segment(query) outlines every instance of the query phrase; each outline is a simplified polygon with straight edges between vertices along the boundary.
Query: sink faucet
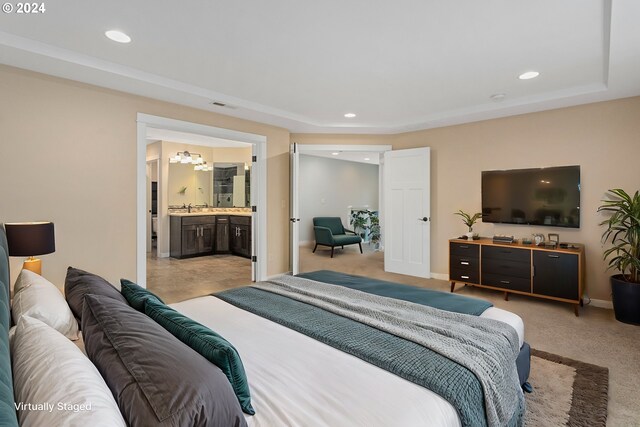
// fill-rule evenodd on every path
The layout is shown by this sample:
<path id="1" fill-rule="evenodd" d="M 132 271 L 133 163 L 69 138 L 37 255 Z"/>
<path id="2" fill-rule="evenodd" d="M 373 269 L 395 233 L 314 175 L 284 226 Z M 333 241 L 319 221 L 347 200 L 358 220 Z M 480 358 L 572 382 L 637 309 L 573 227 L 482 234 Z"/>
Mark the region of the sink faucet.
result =
<path id="1" fill-rule="evenodd" d="M 191 213 L 192 206 L 190 202 L 188 206 L 187 205 L 188 213 Z"/>

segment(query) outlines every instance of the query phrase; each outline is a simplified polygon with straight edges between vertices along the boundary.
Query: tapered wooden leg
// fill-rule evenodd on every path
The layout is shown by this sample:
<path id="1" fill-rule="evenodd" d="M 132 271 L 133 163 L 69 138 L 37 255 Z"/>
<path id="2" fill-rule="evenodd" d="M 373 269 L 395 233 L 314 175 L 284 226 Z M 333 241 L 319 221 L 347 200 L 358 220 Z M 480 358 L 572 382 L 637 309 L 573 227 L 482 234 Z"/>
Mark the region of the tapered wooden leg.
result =
<path id="1" fill-rule="evenodd" d="M 453 280 L 451 283 L 451 287 L 450 292 L 452 292 L 453 294 L 455 287 L 455 283 Z"/>
<path id="2" fill-rule="evenodd" d="M 342 245 L 341 248 L 344 249 L 344 245 Z"/>
<path id="3" fill-rule="evenodd" d="M 331 250 L 331 258 L 333 258 L 334 254 L 334 248 L 332 245 Z"/>
<path id="4" fill-rule="evenodd" d="M 318 246 L 318 244 L 316 243 L 312 253 L 316 253 L 315 252 Z"/>
<path id="5" fill-rule="evenodd" d="M 360 242 L 359 244 L 358 242 L 361 254 L 363 253 L 362 247 Z"/>
<path id="6" fill-rule="evenodd" d="M 580 300 L 580 307 L 583 307 L 584 306 L 584 302 L 582 298 Z"/>
<path id="7" fill-rule="evenodd" d="M 580 305 L 579 304 L 575 304 L 574 307 L 574 312 L 576 317 L 579 317 L 579 309 Z"/>
<path id="8" fill-rule="evenodd" d="M 509 296 L 508 292 L 505 292 L 504 295 L 504 300 L 507 301 L 508 301 Z"/>

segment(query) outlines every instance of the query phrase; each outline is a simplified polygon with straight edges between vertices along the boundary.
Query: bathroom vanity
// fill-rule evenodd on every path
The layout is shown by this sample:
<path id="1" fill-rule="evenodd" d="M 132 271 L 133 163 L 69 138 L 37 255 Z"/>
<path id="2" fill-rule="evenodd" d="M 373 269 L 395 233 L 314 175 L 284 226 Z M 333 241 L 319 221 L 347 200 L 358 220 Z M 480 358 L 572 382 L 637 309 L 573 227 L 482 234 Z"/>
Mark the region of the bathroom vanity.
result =
<path id="1" fill-rule="evenodd" d="M 251 213 L 204 213 L 198 212 L 196 213 L 170 213 L 170 256 L 174 258 L 183 258 L 219 254 L 231 254 L 251 258 Z"/>

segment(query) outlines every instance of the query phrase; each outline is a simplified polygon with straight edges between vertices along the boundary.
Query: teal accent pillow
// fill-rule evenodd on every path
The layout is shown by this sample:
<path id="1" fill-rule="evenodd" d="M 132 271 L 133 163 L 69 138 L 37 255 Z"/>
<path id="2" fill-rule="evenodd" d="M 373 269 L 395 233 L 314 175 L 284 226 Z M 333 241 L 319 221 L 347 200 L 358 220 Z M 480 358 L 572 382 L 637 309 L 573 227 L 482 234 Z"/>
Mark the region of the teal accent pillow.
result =
<path id="1" fill-rule="evenodd" d="M 148 298 L 145 304 L 145 314 L 155 321 L 185 344 L 200 354 L 209 361 L 219 367 L 227 377 L 237 397 L 243 412 L 254 416 L 255 412 L 251 404 L 250 392 L 245 370 L 237 350 L 224 338 L 210 329 L 170 308 L 164 304 Z"/>
<path id="2" fill-rule="evenodd" d="M 121 279 L 121 293 L 127 301 L 129 305 L 138 311 L 144 312 L 145 308 L 145 302 L 148 300 L 153 300 L 163 304 L 164 303 L 158 296 L 134 283 L 126 279 Z"/>

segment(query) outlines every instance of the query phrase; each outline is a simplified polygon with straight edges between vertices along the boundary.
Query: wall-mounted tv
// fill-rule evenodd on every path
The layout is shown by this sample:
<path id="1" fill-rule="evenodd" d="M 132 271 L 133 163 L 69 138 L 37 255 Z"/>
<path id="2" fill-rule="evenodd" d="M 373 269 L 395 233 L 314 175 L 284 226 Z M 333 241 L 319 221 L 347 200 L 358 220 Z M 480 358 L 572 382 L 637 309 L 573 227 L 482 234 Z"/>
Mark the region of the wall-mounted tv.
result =
<path id="1" fill-rule="evenodd" d="M 533 169 L 522 169 L 487 171 L 482 171 L 482 204 L 483 222 L 495 223 L 537 225 L 576 228 L 580 228 L 580 166 L 562 166 Z"/>

